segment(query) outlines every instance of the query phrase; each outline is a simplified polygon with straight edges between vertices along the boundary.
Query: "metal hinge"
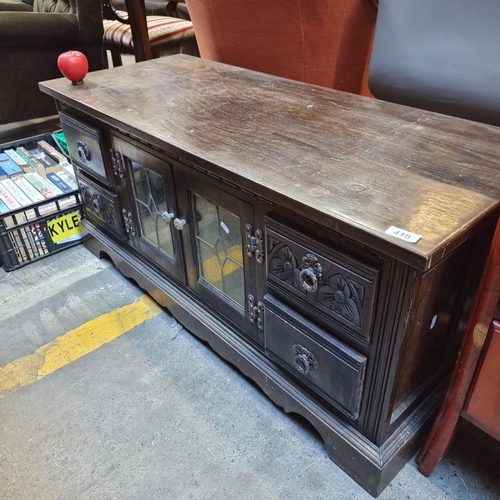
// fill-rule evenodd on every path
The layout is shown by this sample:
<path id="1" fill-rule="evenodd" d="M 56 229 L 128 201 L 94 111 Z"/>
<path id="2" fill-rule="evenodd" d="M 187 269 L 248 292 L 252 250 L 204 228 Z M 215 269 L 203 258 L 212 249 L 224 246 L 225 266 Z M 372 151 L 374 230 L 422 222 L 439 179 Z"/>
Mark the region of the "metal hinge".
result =
<path id="1" fill-rule="evenodd" d="M 248 316 L 251 324 L 257 324 L 257 326 L 260 330 L 264 330 L 264 304 L 260 301 L 256 301 L 252 295 L 248 295 L 248 306 L 249 312 Z"/>
<path id="2" fill-rule="evenodd" d="M 120 152 L 117 151 L 112 148 L 110 148 L 110 153 L 113 166 L 113 171 L 115 175 L 121 178 L 125 178 L 125 169 L 122 156 Z"/>
<path id="3" fill-rule="evenodd" d="M 124 208 L 123 207 L 122 212 L 125 228 L 127 233 L 131 233 L 134 236 L 136 236 L 136 230 L 134 220 L 132 214 L 129 212 Z"/>
<path id="4" fill-rule="evenodd" d="M 253 228 L 251 224 L 247 223 L 245 226 L 246 240 L 246 253 L 251 259 L 255 254 L 256 263 L 263 264 L 264 262 L 264 244 L 263 233 L 261 229 L 256 229 L 253 235 Z"/>

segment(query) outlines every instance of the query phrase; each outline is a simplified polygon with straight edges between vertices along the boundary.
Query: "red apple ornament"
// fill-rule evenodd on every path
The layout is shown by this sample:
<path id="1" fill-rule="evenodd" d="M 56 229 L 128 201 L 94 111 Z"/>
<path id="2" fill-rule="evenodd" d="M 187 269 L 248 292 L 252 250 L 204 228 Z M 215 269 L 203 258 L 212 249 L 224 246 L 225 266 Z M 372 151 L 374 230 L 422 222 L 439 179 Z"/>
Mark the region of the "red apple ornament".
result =
<path id="1" fill-rule="evenodd" d="M 59 55 L 57 62 L 59 69 L 63 75 L 71 81 L 72 81 L 73 85 L 79 85 L 83 84 L 83 79 L 86 75 L 88 71 L 88 61 L 85 55 L 78 51 L 70 50 Z"/>

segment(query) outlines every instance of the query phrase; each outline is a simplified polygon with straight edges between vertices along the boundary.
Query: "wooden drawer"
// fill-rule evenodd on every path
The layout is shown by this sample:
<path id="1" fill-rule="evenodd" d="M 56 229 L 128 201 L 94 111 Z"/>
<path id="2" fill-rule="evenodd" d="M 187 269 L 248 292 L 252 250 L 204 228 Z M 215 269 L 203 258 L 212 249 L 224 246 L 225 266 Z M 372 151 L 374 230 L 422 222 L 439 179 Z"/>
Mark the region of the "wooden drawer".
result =
<path id="1" fill-rule="evenodd" d="M 114 186 L 114 177 L 108 174 L 108 170 L 105 162 L 106 152 L 102 134 L 100 130 L 76 118 L 68 113 L 61 111 L 59 114 L 62 127 L 63 128 L 70 156 L 73 163 L 95 179 L 109 186 Z"/>
<path id="2" fill-rule="evenodd" d="M 293 296 L 292 302 L 301 301 L 308 315 L 320 317 L 323 322 L 332 322 L 335 329 L 340 323 L 356 336 L 364 338 L 367 343 L 371 333 L 371 324 L 373 316 L 379 270 L 355 259 L 341 252 L 305 238 L 297 232 L 267 217 L 266 226 L 267 282 L 271 292 L 286 296 Z"/>
<path id="3" fill-rule="evenodd" d="M 264 322 L 265 348 L 272 357 L 277 357 L 277 360 L 304 383 L 352 419 L 357 420 L 361 401 L 367 358 L 337 339 L 331 336 L 303 317 L 267 293 L 264 300 Z"/>
<path id="4" fill-rule="evenodd" d="M 79 173 L 78 180 L 81 192 L 83 209 L 87 218 L 96 224 L 110 231 L 124 241 L 126 236 L 124 229 L 117 194 L 111 192 L 99 186 Z"/>

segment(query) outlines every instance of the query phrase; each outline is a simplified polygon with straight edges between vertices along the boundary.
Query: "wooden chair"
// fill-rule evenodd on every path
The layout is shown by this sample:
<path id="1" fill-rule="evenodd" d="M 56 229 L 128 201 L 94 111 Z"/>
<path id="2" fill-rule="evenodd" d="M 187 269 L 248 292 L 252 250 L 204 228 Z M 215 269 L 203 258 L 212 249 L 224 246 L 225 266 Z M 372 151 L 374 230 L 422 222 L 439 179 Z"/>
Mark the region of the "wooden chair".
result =
<path id="1" fill-rule="evenodd" d="M 147 16 L 156 15 L 175 17 L 191 20 L 184 0 L 144 0 L 146 14 Z M 127 9 L 125 0 L 112 0 L 114 9 L 119 10 L 126 11 Z"/>
<path id="2" fill-rule="evenodd" d="M 165 55 L 182 52 L 193 55 L 197 55 L 196 41 L 192 23 L 188 20 L 167 16 L 146 16 L 144 0 L 126 0 L 127 11 L 120 11 L 115 9 L 111 0 L 103 0 L 104 49 L 111 52 L 113 66 L 122 66 L 121 53 L 134 54 L 136 62 L 147 60 Z"/>

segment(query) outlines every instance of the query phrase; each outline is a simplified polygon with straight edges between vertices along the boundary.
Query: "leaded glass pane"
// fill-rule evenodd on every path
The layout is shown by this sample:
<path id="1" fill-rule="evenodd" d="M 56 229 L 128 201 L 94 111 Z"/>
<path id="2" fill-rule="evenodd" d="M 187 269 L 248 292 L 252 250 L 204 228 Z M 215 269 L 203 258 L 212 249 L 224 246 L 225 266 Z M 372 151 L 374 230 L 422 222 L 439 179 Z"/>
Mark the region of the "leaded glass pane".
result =
<path id="1" fill-rule="evenodd" d="M 162 177 L 158 174 L 148 169 L 148 177 L 151 195 L 150 199 L 154 204 L 159 213 L 163 213 L 167 209 L 165 192 L 164 190 Z"/>
<path id="2" fill-rule="evenodd" d="M 243 307 L 244 303 L 244 287 L 243 252 L 239 217 L 199 196 L 194 196 L 194 203 L 196 234 L 200 273 L 203 278 L 223 294 Z"/>
<path id="3" fill-rule="evenodd" d="M 230 257 L 242 265 L 243 261 L 240 227 L 240 222 L 238 217 L 220 207 L 219 208 L 219 215 L 220 235 Z"/>
<path id="4" fill-rule="evenodd" d="M 149 193 L 146 169 L 141 165 L 135 161 L 131 161 L 132 172 L 133 174 L 134 187 L 136 199 L 146 204 L 148 203 L 148 199 Z"/>
<path id="5" fill-rule="evenodd" d="M 133 179 L 135 198 L 140 220 L 142 236 L 155 246 L 166 252 L 168 255 L 173 256 L 174 254 L 170 223 L 165 221 L 162 214 L 168 211 L 162 177 L 153 171 L 145 168 L 137 162 L 131 161 L 133 175 Z"/>
<path id="6" fill-rule="evenodd" d="M 160 218 L 157 221 L 160 228 L 158 231 L 158 246 L 168 254 L 172 256 L 174 255 L 173 243 L 171 235 L 170 227 L 168 225 L 164 220 Z"/>
<path id="7" fill-rule="evenodd" d="M 198 239 L 198 245 L 201 275 L 204 279 L 217 288 L 222 290 L 222 275 L 221 268 L 218 262 L 215 254 L 214 247 Z"/>
<path id="8" fill-rule="evenodd" d="M 203 240 L 208 242 L 212 240 L 217 233 L 217 207 L 205 199 L 195 195 L 194 203 L 195 217 L 197 222 L 196 226 L 197 230 L 197 235 Z"/>
<path id="9" fill-rule="evenodd" d="M 243 266 L 229 259 L 228 259 L 223 267 L 223 288 L 226 294 L 236 302 L 241 305 L 244 303 L 244 279 Z"/>
<path id="10" fill-rule="evenodd" d="M 219 236 L 216 241 L 214 248 L 217 259 L 220 267 L 222 268 L 224 265 L 227 259 L 228 258 L 226 249 L 223 243 L 222 244 L 222 240 Z"/>

